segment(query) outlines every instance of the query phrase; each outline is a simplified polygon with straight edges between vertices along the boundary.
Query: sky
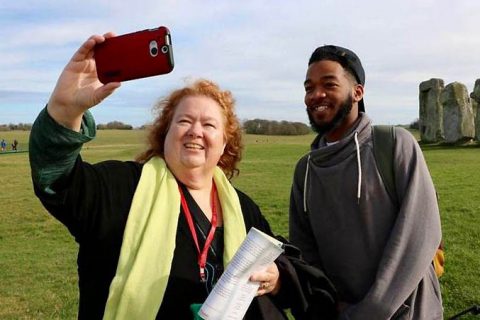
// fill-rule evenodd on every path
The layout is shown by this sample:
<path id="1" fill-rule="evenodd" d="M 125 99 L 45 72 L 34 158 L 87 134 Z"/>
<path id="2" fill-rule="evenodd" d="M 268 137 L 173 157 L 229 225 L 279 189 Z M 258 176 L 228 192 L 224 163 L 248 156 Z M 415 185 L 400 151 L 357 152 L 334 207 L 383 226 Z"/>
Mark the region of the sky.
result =
<path id="1" fill-rule="evenodd" d="M 316 47 L 326 44 L 336 44 L 351 49 L 360 57 L 366 73 L 365 96 L 366 111 L 375 124 L 409 124 L 418 118 L 419 102 L 419 83 L 434 78 L 443 78 L 445 85 L 457 81 L 466 85 L 468 92 L 472 92 L 475 80 L 480 78 L 480 1 L 468 0 L 447 1 L 437 0 L 370 1 L 366 0 L 220 1 L 203 0 L 199 1 L 147 0 L 128 1 L 54 0 L 0 0 L 0 124 L 15 123 L 32 123 L 46 103 L 63 68 L 80 45 L 92 34 L 101 34 L 112 31 L 119 35 L 163 25 L 171 30 L 175 69 L 170 74 L 125 82 L 113 95 L 91 110 L 99 124 L 119 120 L 137 127 L 149 123 L 153 120 L 152 107 L 157 100 L 194 79 L 205 78 L 215 81 L 224 89 L 231 90 L 236 100 L 236 113 L 241 120 L 260 119 L 308 122 L 303 101 L 304 93 L 303 83 L 309 57 Z"/>

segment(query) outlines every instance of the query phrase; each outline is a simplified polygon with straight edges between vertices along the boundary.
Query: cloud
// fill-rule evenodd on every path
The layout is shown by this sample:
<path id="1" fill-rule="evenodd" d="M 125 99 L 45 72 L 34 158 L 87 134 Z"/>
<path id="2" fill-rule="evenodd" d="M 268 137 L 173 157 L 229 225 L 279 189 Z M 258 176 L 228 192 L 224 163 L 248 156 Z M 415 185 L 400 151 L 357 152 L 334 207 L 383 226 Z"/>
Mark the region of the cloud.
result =
<path id="1" fill-rule="evenodd" d="M 319 45 L 333 43 L 352 48 L 361 58 L 367 73 L 366 101 L 368 113 L 378 122 L 399 123 L 409 122 L 418 117 L 418 84 L 435 76 L 444 79 L 446 83 L 458 81 L 466 84 L 471 92 L 480 64 L 480 39 L 476 32 L 478 23 L 473 12 L 479 12 L 480 3 L 466 0 L 459 0 L 453 4 L 444 0 L 405 0 L 400 2 L 339 0 L 282 2 L 249 0 L 241 2 L 150 0 L 140 2 L 84 1 L 3 1 L 0 6 L 0 68 L 0 88 L 25 95 L 25 101 L 33 110 L 44 103 L 64 65 L 84 40 L 94 33 L 103 33 L 110 30 L 121 34 L 162 25 L 168 26 L 172 33 L 176 66 L 171 74 L 127 83 L 94 111 L 102 119 L 128 122 L 134 118 L 138 126 L 151 119 L 150 109 L 156 99 L 176 87 L 183 85 L 186 78 L 206 77 L 231 90 L 237 99 L 237 113 L 243 118 L 293 119 L 307 122 L 303 104 L 303 83 L 309 55 Z M 0 94 L 0 105 L 5 106 L 5 97 Z M 40 96 L 23 94 L 36 91 Z M 7 108 L 14 114 L 14 106 Z"/>

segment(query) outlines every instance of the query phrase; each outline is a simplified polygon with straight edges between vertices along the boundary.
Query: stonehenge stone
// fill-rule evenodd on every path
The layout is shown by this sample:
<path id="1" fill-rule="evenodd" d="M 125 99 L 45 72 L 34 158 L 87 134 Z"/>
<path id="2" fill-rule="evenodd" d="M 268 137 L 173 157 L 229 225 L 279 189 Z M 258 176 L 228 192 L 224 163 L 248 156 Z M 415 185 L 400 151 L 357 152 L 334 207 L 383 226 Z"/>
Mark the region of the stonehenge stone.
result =
<path id="1" fill-rule="evenodd" d="M 479 108 L 480 102 L 477 102 L 476 114 L 475 119 L 475 130 L 476 134 L 475 137 L 477 141 L 480 141 L 480 106 Z"/>
<path id="2" fill-rule="evenodd" d="M 443 105 L 443 132 L 446 143 L 453 143 L 464 142 L 474 138 L 475 132 L 473 112 L 470 99 L 467 88 L 464 84 L 458 82 L 454 82 L 447 85 L 444 89 L 441 95 L 441 102 Z"/>
<path id="3" fill-rule="evenodd" d="M 444 81 L 441 79 L 432 78 L 432 79 L 420 83 L 419 90 L 419 101 L 420 105 L 419 112 L 419 125 L 421 142 L 437 142 L 443 139 L 443 107 L 440 100 L 441 94 L 444 89 Z"/>
<path id="4" fill-rule="evenodd" d="M 474 89 L 470 96 L 472 100 L 472 107 L 475 120 L 475 139 L 480 142 L 480 109 L 478 106 L 480 103 L 480 78 L 475 81 Z"/>

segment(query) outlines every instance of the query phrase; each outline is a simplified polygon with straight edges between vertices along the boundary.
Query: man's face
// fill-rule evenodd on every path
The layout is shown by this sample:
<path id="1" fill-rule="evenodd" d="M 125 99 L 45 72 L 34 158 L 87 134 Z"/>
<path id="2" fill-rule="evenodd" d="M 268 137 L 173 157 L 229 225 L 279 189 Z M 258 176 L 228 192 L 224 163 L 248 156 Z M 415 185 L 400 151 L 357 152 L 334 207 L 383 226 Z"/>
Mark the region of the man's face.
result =
<path id="1" fill-rule="evenodd" d="M 359 85 L 355 83 L 351 75 L 346 72 L 340 64 L 334 61 L 327 60 L 323 60 L 311 64 L 308 68 L 304 84 L 305 90 L 305 103 L 307 107 L 307 111 L 312 128 L 319 133 L 323 134 L 339 128 L 348 129 L 349 125 L 353 124 L 358 116 L 358 104 L 353 101 L 358 102 L 361 98 L 363 94 L 363 86 L 359 97 L 357 89 Z"/>
<path id="2" fill-rule="evenodd" d="M 328 122 L 321 122 L 315 119 L 315 113 L 316 112 L 307 107 L 307 112 L 312 129 L 317 133 L 321 135 L 325 134 L 340 126 L 345 120 L 349 115 L 352 109 L 353 105 L 353 101 L 351 96 L 347 96 L 336 112 L 333 119 Z"/>

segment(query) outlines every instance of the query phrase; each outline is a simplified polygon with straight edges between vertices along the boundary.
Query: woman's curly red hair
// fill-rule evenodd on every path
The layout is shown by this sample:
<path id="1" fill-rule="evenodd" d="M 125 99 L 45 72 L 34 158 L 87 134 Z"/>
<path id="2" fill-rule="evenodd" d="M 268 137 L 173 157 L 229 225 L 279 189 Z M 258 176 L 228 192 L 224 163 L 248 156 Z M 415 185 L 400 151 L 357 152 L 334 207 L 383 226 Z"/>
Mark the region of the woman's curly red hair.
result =
<path id="1" fill-rule="evenodd" d="M 171 123 L 175 110 L 177 106 L 183 98 L 193 96 L 205 96 L 211 98 L 219 104 L 225 118 L 225 131 L 224 133 L 226 145 L 224 152 L 220 158 L 218 165 L 224 172 L 229 179 L 239 174 L 238 164 L 241 159 L 241 155 L 243 147 L 242 140 L 242 134 L 240 124 L 234 110 L 235 101 L 230 91 L 222 91 L 219 86 L 210 80 L 200 79 L 183 88 L 174 91 L 164 98 L 159 100 L 153 108 L 158 114 L 149 130 L 147 138 L 147 149 L 136 157 L 137 162 L 146 163 L 151 157 L 158 156 L 164 159 L 164 147 L 165 139 Z"/>

